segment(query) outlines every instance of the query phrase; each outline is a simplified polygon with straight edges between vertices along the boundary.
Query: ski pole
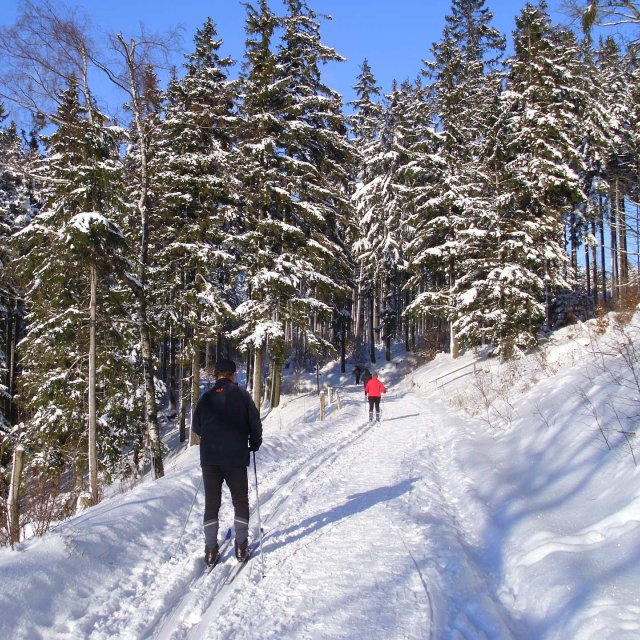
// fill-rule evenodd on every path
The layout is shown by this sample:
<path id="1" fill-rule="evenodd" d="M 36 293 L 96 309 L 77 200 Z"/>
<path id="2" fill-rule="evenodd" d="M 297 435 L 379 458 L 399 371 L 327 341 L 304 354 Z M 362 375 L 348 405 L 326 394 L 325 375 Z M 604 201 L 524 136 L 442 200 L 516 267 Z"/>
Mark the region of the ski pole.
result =
<path id="1" fill-rule="evenodd" d="M 265 578 L 265 570 L 263 548 L 263 530 L 261 522 L 260 505 L 259 493 L 258 488 L 258 483 L 256 462 L 255 451 L 253 453 L 253 462 L 255 482 L 256 499 L 256 503 L 258 518 L 259 531 L 260 551 L 261 559 L 262 577 Z"/>
<path id="2" fill-rule="evenodd" d="M 203 480 L 201 476 L 188 513 L 185 520 L 181 533 L 175 548 L 176 552 L 179 547 L 183 536 L 192 510 L 199 492 Z"/>

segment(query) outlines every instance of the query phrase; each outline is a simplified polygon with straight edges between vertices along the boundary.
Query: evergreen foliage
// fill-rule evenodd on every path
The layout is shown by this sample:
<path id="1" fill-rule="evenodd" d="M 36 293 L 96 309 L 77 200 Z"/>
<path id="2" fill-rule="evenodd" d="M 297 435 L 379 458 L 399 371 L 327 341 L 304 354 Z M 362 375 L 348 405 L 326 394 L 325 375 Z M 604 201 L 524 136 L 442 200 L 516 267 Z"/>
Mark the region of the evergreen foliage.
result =
<path id="1" fill-rule="evenodd" d="M 87 392 L 88 317 L 87 312 L 90 266 L 99 269 L 102 296 L 110 298 L 112 283 L 118 272 L 118 262 L 110 259 L 121 246 L 121 234 L 108 217 L 119 205 L 119 130 L 105 127 L 105 119 L 95 108 L 80 106 L 77 85 L 73 81 L 62 95 L 57 114 L 59 126 L 46 140 L 46 154 L 39 169 L 44 181 L 42 209 L 17 236 L 21 253 L 18 263 L 25 292 L 28 332 L 20 347 L 21 362 L 20 393 L 29 416 L 24 425 L 23 443 L 30 448 L 36 465 L 49 470 L 61 470 L 66 460 L 81 472 L 85 463 L 87 437 L 85 400 Z M 112 420 L 126 420 L 126 415 L 118 405 L 117 381 L 126 386 L 127 382 L 117 348 L 118 330 L 111 324 L 106 303 L 101 308 L 99 369 L 102 381 L 101 427 L 106 437 L 100 439 L 103 463 L 113 462 L 116 426 Z"/>

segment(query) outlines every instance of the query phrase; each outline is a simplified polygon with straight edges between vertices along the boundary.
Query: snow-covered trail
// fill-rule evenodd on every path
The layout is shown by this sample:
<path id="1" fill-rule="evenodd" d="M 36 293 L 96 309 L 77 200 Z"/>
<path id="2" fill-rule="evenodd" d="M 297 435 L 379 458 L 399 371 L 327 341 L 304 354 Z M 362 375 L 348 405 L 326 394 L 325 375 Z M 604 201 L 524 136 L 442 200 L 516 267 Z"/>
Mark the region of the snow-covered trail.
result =
<path id="1" fill-rule="evenodd" d="M 265 422 L 265 444 L 257 456 L 266 572 L 261 578 L 261 556 L 255 556 L 231 585 L 224 582 L 235 563 L 229 547 L 222 563 L 204 580 L 202 574 L 201 492 L 187 517 L 200 476 L 196 447 L 182 453 L 161 481 L 146 483 L 129 494 L 114 497 L 58 528 L 57 532 L 35 544 L 30 554 L 9 555 L 3 574 L 12 578 L 25 607 L 13 611 L 0 601 L 0 608 L 9 614 L 0 631 L 23 630 L 23 638 L 159 639 L 357 639 L 523 638 L 500 603 L 497 586 L 491 583 L 490 570 L 479 557 L 473 537 L 487 516 L 465 492 L 464 480 L 453 463 L 452 434 L 467 427 L 432 395 L 392 388 L 383 403 L 383 422 L 369 424 L 361 387 L 348 386 L 342 394 L 342 410 L 332 406 L 326 421 L 318 422 L 316 396 L 290 398 L 291 408 Z M 46 590 L 38 601 L 38 586 L 56 576 L 69 576 L 59 590 Z M 232 523 L 231 505 L 226 495 L 220 517 L 223 527 Z M 27 560 L 23 578 L 19 562 Z M 185 525 L 180 546 L 175 543 Z M 258 525 L 254 511 L 251 525 Z"/>
<path id="2" fill-rule="evenodd" d="M 443 406 L 411 393 L 391 397 L 383 402 L 384 421 L 368 425 L 360 391 L 346 394 L 346 407 L 324 426 L 324 443 L 316 450 L 305 448 L 298 465 L 287 466 L 281 474 L 265 472 L 262 506 L 266 576 L 260 580 L 260 557 L 256 557 L 231 589 L 212 583 L 210 599 L 202 598 L 167 632 L 166 626 L 156 638 L 378 638 L 382 628 L 387 638 L 513 638 L 508 618 L 481 567 L 477 567 L 455 510 L 455 499 L 446 494 L 451 475 L 442 444 L 436 436 L 439 426 L 452 422 Z"/>
<path id="3" fill-rule="evenodd" d="M 385 628 L 394 637 L 429 637 L 432 615 L 428 588 L 403 540 L 415 536 L 406 521 L 416 477 L 411 477 L 405 454 L 416 449 L 420 431 L 392 419 L 393 404 L 387 403 L 387 422 L 361 425 L 363 410 L 359 405 L 352 405 L 342 423 L 352 430 L 355 423 L 358 435 L 313 469 L 304 479 L 298 478 L 285 502 L 264 505 L 268 570 L 266 578 L 248 588 L 232 614 L 220 615 L 208 632 L 208 637 L 223 638 L 341 638 L 372 637 Z"/>

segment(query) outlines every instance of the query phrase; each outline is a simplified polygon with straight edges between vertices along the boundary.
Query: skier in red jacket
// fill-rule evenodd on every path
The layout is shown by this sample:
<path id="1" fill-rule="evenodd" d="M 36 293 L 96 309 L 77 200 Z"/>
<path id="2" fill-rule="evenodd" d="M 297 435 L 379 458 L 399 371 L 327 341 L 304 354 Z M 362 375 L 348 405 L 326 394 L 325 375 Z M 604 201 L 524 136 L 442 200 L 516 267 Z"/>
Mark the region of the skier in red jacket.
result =
<path id="1" fill-rule="evenodd" d="M 375 373 L 372 373 L 372 377 L 367 381 L 364 390 L 369 402 L 369 421 L 373 422 L 373 410 L 375 405 L 376 413 L 376 420 L 380 422 L 380 406 L 381 394 L 387 391 L 386 387 L 384 385 L 377 377 Z"/>

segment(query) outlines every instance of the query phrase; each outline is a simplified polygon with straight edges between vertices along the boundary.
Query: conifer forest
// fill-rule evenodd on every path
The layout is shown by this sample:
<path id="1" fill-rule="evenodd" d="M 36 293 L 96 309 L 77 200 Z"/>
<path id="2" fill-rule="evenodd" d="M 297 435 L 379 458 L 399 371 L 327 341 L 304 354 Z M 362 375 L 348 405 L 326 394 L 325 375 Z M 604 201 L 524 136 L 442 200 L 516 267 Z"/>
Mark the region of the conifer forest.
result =
<path id="1" fill-rule="evenodd" d="M 605 28 L 622 13 L 631 24 L 640 22 L 637 2 L 569 2 L 582 17 L 572 29 L 554 21 L 544 0 L 529 4 L 517 15 L 509 51 L 506 36 L 494 28 L 490 0 L 452 0 L 440 41 L 426 45 L 421 75 L 383 90 L 366 58 L 353 82 L 356 98 L 348 103 L 322 79 L 324 63 L 339 63 L 342 54 L 322 42 L 323 21 L 310 0 L 251 0 L 246 6 L 244 59 L 228 58 L 213 16 L 188 38 L 180 67 L 167 67 L 171 38 L 115 34 L 100 43 L 72 7 L 47 0 L 25 0 L 16 23 L 0 30 L 0 513 L 4 522 L 12 461 L 19 448 L 30 479 L 30 520 L 46 523 L 74 505 L 80 493 L 96 503 L 106 485 L 138 476 L 146 465 L 155 478 L 163 477 L 162 419 L 176 419 L 183 441 L 189 438 L 189 413 L 200 395 L 200 376 L 220 357 L 234 357 L 246 371 L 247 387 L 260 407 L 278 406 L 283 372 L 312 369 L 334 358 L 344 367 L 375 361 L 375 346 L 399 342 L 423 356 L 484 346 L 497 358 L 517 358 L 562 324 L 626 305 L 639 291 L 640 59 L 637 43 Z M 123 97 L 117 115 L 101 110 L 96 78 Z M 11 542 L 2 523 L 0 544 Z"/>

